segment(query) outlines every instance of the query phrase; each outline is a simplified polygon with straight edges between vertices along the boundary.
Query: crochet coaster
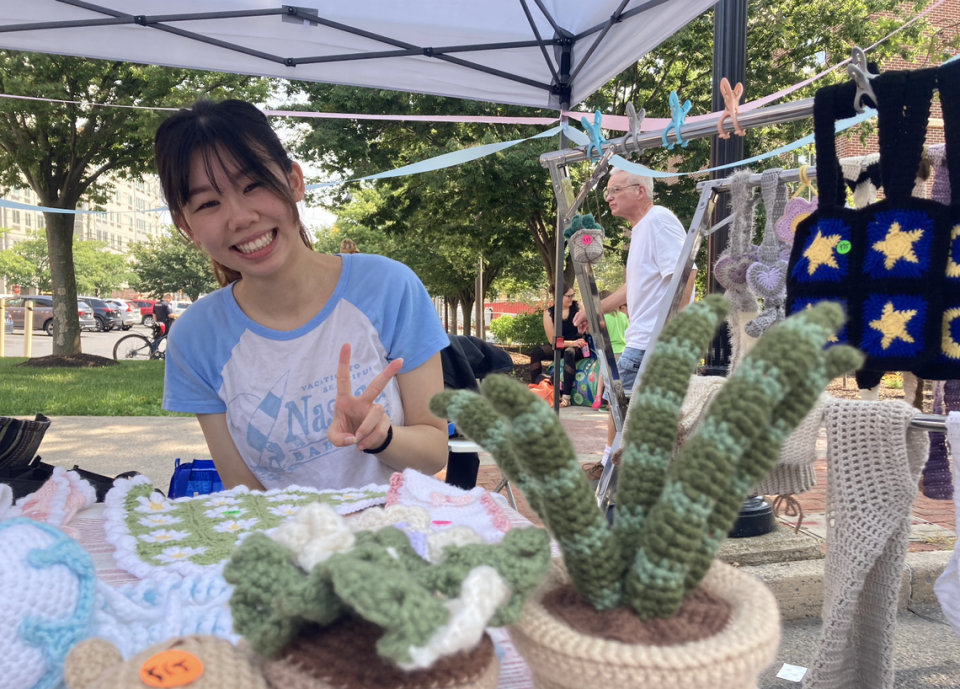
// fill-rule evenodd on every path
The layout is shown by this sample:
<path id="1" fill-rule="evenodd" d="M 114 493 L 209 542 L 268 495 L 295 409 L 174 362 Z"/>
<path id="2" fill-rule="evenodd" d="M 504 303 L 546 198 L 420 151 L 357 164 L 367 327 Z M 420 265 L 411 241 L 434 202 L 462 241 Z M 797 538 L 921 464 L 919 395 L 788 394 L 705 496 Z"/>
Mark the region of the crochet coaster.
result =
<path id="1" fill-rule="evenodd" d="M 108 640 L 116 646 L 126 660 L 153 645 L 174 637 L 196 635 L 214 635 L 235 644 L 242 638 L 234 633 L 229 601 L 234 587 L 226 582 L 220 573 L 211 573 L 202 576 L 184 577 L 174 574 L 158 579 L 150 579 L 116 588 L 98 580 L 93 635 Z"/>
<path id="2" fill-rule="evenodd" d="M 506 515 L 491 493 L 478 486 L 468 491 L 451 486 L 411 469 L 407 469 L 402 473 L 396 473 L 392 476 L 386 503 L 388 507 L 397 504 L 424 508 L 429 512 L 433 529 L 442 529 L 463 525 L 471 528 L 487 543 L 499 542 L 512 527 Z"/>
<path id="3" fill-rule="evenodd" d="M 324 502 L 334 506 L 337 512 L 344 515 L 384 502 L 387 487 L 372 485 L 345 491 L 324 491 L 294 486 L 262 492 L 240 487 L 214 494 L 170 500 L 155 490 L 149 479 L 142 475 L 129 479 L 119 479 L 105 498 L 106 540 L 116 548 L 115 558 L 118 566 L 142 579 L 172 572 L 187 576 L 219 572 L 226 563 L 238 541 L 254 531 L 269 531 L 295 515 L 303 505 L 313 502 Z"/>
<path id="4" fill-rule="evenodd" d="M 23 518 L 12 518 L 0 523 L 0 628 L 0 684 L 6 689 L 46 689 L 61 686 L 64 659 L 69 649 L 89 634 L 94 603 L 95 571 L 90 557 L 78 543 L 53 526 Z"/>

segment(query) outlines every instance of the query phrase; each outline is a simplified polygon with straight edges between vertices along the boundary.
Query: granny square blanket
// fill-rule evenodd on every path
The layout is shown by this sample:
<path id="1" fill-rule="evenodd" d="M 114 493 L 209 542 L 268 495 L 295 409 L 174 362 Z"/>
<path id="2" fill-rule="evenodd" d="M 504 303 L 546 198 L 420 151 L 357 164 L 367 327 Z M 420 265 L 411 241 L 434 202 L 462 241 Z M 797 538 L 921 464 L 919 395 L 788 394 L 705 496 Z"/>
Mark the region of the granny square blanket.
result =
<path id="1" fill-rule="evenodd" d="M 174 573 L 191 576 L 221 571 L 236 545 L 249 534 L 258 531 L 270 531 L 295 515 L 301 507 L 312 502 L 324 502 L 334 506 L 338 514 L 345 515 L 385 502 L 388 486 L 369 485 L 358 489 L 326 491 L 294 486 L 262 492 L 240 487 L 214 494 L 170 500 L 157 491 L 147 477 L 137 476 L 130 479 L 118 479 L 105 499 L 106 539 L 116 549 L 115 559 L 119 567 L 142 579 Z"/>

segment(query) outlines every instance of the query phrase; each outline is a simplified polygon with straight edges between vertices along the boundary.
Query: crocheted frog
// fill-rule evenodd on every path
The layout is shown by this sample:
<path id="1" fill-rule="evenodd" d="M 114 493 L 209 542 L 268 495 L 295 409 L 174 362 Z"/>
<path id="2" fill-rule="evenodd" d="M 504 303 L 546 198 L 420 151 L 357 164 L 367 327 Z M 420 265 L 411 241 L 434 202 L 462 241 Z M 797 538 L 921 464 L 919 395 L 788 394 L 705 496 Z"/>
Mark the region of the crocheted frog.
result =
<path id="1" fill-rule="evenodd" d="M 689 100 L 685 101 L 681 107 L 678 95 L 676 91 L 671 91 L 669 98 L 672 121 L 664 129 L 662 133 L 662 143 L 669 151 L 674 148 L 675 143 L 668 143 L 667 136 L 668 131 L 672 128 L 681 147 L 687 148 L 689 142 L 682 138 L 681 128 L 684 123 L 686 116 L 693 106 Z"/>
<path id="2" fill-rule="evenodd" d="M 581 117 L 581 124 L 590 137 L 590 142 L 586 148 L 586 155 L 592 160 L 599 160 L 603 154 L 602 146 L 606 141 L 602 135 L 602 112 L 598 109 L 595 113 L 593 125 L 586 117 Z"/>

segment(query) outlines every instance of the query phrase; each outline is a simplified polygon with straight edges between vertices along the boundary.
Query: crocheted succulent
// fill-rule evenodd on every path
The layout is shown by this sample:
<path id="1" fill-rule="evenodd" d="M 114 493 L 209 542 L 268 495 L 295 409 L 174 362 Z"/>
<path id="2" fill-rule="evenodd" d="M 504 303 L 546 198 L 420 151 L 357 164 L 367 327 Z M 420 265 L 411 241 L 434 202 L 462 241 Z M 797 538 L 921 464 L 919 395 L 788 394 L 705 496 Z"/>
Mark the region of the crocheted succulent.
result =
<path id="1" fill-rule="evenodd" d="M 691 375 L 728 310 L 727 300 L 716 294 L 683 310 L 663 330 L 642 378 L 624 439 L 613 528 L 599 509 L 571 443 L 551 409 L 522 386 L 503 376 L 489 376 L 481 386 L 482 395 L 461 391 L 444 391 L 431 400 L 432 413 L 454 420 L 461 431 L 492 454 L 508 479 L 521 489 L 559 543 L 570 577 L 581 596 L 598 610 L 629 606 L 643 619 L 673 617 L 685 598 L 698 588 L 749 491 L 774 467 L 783 441 L 804 418 L 831 379 L 862 364 L 862 354 L 847 346 L 823 348 L 829 337 L 844 323 L 841 307 L 825 302 L 771 327 L 721 389 L 699 427 L 671 461 L 683 401 Z"/>
<path id="2" fill-rule="evenodd" d="M 429 667 L 438 657 L 474 647 L 482 638 L 484 627 L 510 625 L 518 619 L 525 598 L 541 580 L 550 562 L 549 535 L 541 529 L 511 529 L 498 544 L 477 543 L 478 537 L 465 527 L 435 534 L 430 562 L 419 556 L 403 531 L 391 525 L 376 531 L 352 531 L 328 505 L 310 504 L 305 517 L 281 527 L 271 536 L 255 532 L 238 547 L 224 570 L 224 578 L 236 587 L 230 602 L 235 631 L 245 637 L 254 651 L 263 656 L 273 657 L 285 648 L 308 622 L 327 626 L 347 615 L 359 616 L 385 630 L 377 645 L 378 653 L 406 670 Z"/>

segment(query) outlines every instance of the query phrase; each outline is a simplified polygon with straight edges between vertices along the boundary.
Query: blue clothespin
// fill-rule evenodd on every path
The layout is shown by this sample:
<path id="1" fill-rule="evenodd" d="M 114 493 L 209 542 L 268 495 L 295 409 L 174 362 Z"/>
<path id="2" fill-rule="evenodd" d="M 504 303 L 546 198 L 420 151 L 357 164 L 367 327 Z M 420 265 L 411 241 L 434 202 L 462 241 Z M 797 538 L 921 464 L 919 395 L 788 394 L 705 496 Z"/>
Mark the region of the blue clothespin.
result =
<path id="1" fill-rule="evenodd" d="M 692 106 L 691 102 L 687 99 L 681 107 L 676 91 L 671 91 L 669 98 L 669 102 L 671 107 L 672 121 L 662 132 L 662 141 L 664 146 L 671 151 L 674 147 L 675 143 L 668 143 L 667 136 L 668 131 L 673 128 L 678 142 L 685 148 L 689 142 L 682 139 L 681 127 L 684 123 L 687 113 L 691 110 Z"/>
<path id="2" fill-rule="evenodd" d="M 603 156 L 602 144 L 606 142 L 601 133 L 602 117 L 601 110 L 596 110 L 593 124 L 590 124 L 586 117 L 581 117 L 581 123 L 587 133 L 590 137 L 590 142 L 587 146 L 586 151 L 586 155 L 592 160 L 599 160 Z"/>

